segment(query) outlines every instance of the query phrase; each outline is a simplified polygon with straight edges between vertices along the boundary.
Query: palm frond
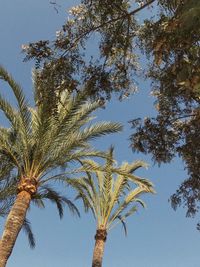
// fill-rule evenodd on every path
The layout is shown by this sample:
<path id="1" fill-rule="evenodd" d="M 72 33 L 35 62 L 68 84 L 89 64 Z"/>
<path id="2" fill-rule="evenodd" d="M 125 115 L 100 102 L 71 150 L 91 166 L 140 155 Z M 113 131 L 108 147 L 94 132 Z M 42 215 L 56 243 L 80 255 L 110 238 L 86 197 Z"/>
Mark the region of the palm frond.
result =
<path id="1" fill-rule="evenodd" d="M 18 156 L 21 156 L 16 154 L 16 153 L 14 144 L 10 144 L 8 138 L 5 137 L 7 136 L 1 135 L 0 138 L 0 149 L 2 153 L 3 154 L 5 155 L 3 156 L 10 160 L 10 163 L 15 166 L 19 168 L 19 171 L 21 171 L 20 157 Z"/>
<path id="2" fill-rule="evenodd" d="M 93 140 L 95 138 L 108 134 L 120 131 L 121 129 L 121 125 L 117 123 L 98 123 L 98 124 L 88 127 L 83 130 L 82 131 L 69 134 L 66 139 L 59 140 L 59 143 L 55 142 L 54 141 L 54 145 L 50 148 L 49 149 L 48 154 L 50 161 L 52 156 L 55 159 L 57 159 L 56 162 L 62 157 L 66 159 L 66 156 L 73 153 L 82 146 L 83 147 L 87 146 L 89 141 Z"/>
<path id="3" fill-rule="evenodd" d="M 11 207 L 12 207 L 13 203 L 13 200 L 11 199 L 2 199 L 4 200 L 0 200 L 0 217 L 4 217 L 7 216 L 9 212 Z"/>
<path id="4" fill-rule="evenodd" d="M 109 224 L 111 224 L 119 215 L 121 216 L 124 211 L 131 205 L 136 202 L 140 203 L 144 208 L 145 206 L 145 205 L 143 201 L 137 198 L 142 194 L 149 192 L 144 189 L 145 188 L 138 187 L 133 190 L 129 192 L 128 193 L 126 197 L 121 201 L 116 210 L 114 210 L 112 215 L 110 216 L 109 220 Z"/>
<path id="5" fill-rule="evenodd" d="M 103 167 L 98 163 L 91 159 L 84 159 L 80 161 L 82 166 L 76 170 L 77 172 L 86 171 L 91 172 L 102 171 L 102 172 L 104 171 L 104 167 Z"/>
<path id="6" fill-rule="evenodd" d="M 124 176 L 126 177 L 133 182 L 139 186 L 147 187 L 146 188 L 146 189 L 151 191 L 151 189 L 153 194 L 153 183 L 151 182 L 147 179 L 139 177 L 135 175 L 131 174 L 128 171 L 128 173 L 122 169 L 120 168 L 113 168 L 113 172 L 118 173 L 116 174 Z"/>
<path id="7" fill-rule="evenodd" d="M 26 219 L 25 218 L 23 225 L 22 229 L 23 229 L 28 238 L 29 243 L 30 247 L 30 248 L 34 248 L 35 246 L 35 238 L 32 231 L 30 222 Z"/>
<path id="8" fill-rule="evenodd" d="M 67 163 L 74 162 L 78 162 L 76 161 L 82 160 L 86 158 L 92 157 L 96 157 L 105 158 L 106 156 L 104 152 L 99 151 L 92 149 L 78 149 L 74 151 L 66 151 L 64 147 L 63 150 L 59 152 L 55 151 L 46 159 L 47 158 L 43 159 L 46 160 L 42 163 L 41 168 L 44 169 L 54 169 L 55 167 L 62 166 Z M 84 169 L 82 167 L 77 169 L 78 174 L 80 172 Z"/>
<path id="9" fill-rule="evenodd" d="M 112 187 L 113 182 L 112 184 L 113 179 L 112 174 L 112 168 L 114 161 L 113 157 L 114 147 L 112 147 L 109 149 L 108 156 L 106 159 L 105 170 L 105 174 L 104 180 L 103 189 L 105 197 L 106 204 L 107 203 L 109 203 L 111 201 Z M 106 210 L 107 212 L 107 209 Z"/>
<path id="10" fill-rule="evenodd" d="M 81 198 L 85 204 L 87 210 L 90 209 L 92 210 L 98 225 L 102 227 L 102 225 L 108 230 L 112 228 L 114 222 L 118 220 L 121 222 L 126 234 L 126 227 L 125 222 L 126 218 L 136 212 L 137 208 L 136 204 L 138 203 L 144 207 L 145 207 L 145 203 L 141 199 L 137 198 L 144 193 L 154 193 L 153 185 L 149 180 L 135 176 L 132 173 L 140 167 L 146 166 L 143 162 L 139 161 L 132 164 L 126 163 L 119 167 L 113 167 L 114 160 L 113 153 L 113 148 L 111 148 L 105 159 L 105 164 L 101 165 L 90 159 L 85 159 L 81 161 L 81 167 L 77 169 L 77 171 L 86 172 L 87 178 L 81 178 L 75 181 L 73 178 L 71 182 L 74 188 L 78 192 L 77 197 L 79 199 Z M 135 186 L 132 190 L 131 184 Z"/>
<path id="11" fill-rule="evenodd" d="M 133 163 L 129 163 L 125 162 L 126 163 L 122 164 L 121 168 L 125 170 L 127 172 L 132 173 L 136 171 L 138 169 L 142 167 L 147 169 L 148 168 L 148 164 L 146 162 L 138 160 L 139 161 L 134 161 Z"/>
<path id="12" fill-rule="evenodd" d="M 20 117 L 23 123 L 23 128 L 26 133 L 28 139 L 28 134 L 30 130 L 30 120 L 31 116 L 25 96 L 21 87 L 12 77 L 5 69 L 3 66 L 0 66 L 0 79 L 2 79 L 8 83 L 12 90 L 16 98 L 19 109 L 19 111 Z"/>
<path id="13" fill-rule="evenodd" d="M 117 220 L 119 219 L 119 221 L 118 221 L 114 224 L 112 223 L 108 224 L 108 229 L 111 230 L 113 228 L 120 222 L 122 223 L 124 229 L 125 235 L 127 235 L 127 231 L 126 222 L 125 223 L 126 218 L 130 216 L 136 212 L 137 212 L 137 206 L 134 206 L 129 209 L 131 210 L 129 210 L 123 215 L 119 215 L 114 219 Z"/>
<path id="14" fill-rule="evenodd" d="M 97 216 L 97 212 L 95 208 L 95 202 L 91 193 L 91 191 L 87 185 L 82 178 L 78 179 L 74 178 L 75 179 L 69 179 L 67 183 L 75 190 L 76 190 L 77 194 L 75 198 L 75 200 L 81 199 L 83 201 L 84 207 L 86 212 L 88 212 L 89 208 L 91 210 L 95 218 Z"/>
<path id="15" fill-rule="evenodd" d="M 17 181 L 16 177 L 13 177 L 11 172 L 12 168 L 13 167 L 8 164 L 3 159 L 0 163 L 0 216 L 2 217 L 7 216 L 14 202 L 16 193 Z"/>
<path id="16" fill-rule="evenodd" d="M 20 132 L 20 128 L 22 125 L 22 124 L 17 111 L 12 107 L 8 101 L 6 101 L 0 94 L 0 108 L 2 112 L 3 112 L 5 116 L 8 120 L 11 125 L 16 132 Z"/>
<path id="17" fill-rule="evenodd" d="M 122 224 L 124 231 L 126 237 L 127 235 L 127 229 L 126 224 L 124 220 L 124 218 L 119 215 L 118 214 L 117 219 L 119 219 Z"/>
<path id="18" fill-rule="evenodd" d="M 44 199 L 41 199 L 41 196 L 38 194 L 37 193 L 34 197 L 33 199 L 32 197 L 32 204 L 33 204 L 39 208 L 41 209 L 45 208 L 45 206 Z"/>
<path id="19" fill-rule="evenodd" d="M 63 196 L 54 190 L 50 187 L 46 185 L 47 186 L 42 186 L 40 190 L 37 195 L 37 199 L 41 199 L 42 201 L 46 199 L 50 200 L 54 205 L 55 203 L 60 217 L 61 219 L 63 216 L 64 208 L 65 204 L 69 209 L 73 215 L 78 215 L 80 218 L 80 214 L 78 209 L 73 202 L 68 199 L 67 197 Z"/>

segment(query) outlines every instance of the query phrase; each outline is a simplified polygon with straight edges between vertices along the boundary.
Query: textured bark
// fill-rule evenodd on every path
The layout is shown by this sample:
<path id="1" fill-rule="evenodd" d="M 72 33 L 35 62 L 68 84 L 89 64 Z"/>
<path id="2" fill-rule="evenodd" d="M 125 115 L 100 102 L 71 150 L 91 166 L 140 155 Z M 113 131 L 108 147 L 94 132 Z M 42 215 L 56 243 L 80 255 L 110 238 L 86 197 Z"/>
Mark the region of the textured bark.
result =
<path id="1" fill-rule="evenodd" d="M 0 243 L 0 267 L 2 267 L 6 266 L 7 261 L 12 252 L 14 246 L 18 235 L 23 225 L 24 220 L 26 216 L 26 213 L 29 207 L 31 199 L 31 194 L 26 191 L 22 191 L 18 193 L 16 200 L 7 218 L 5 225 L 3 234 Z"/>
<path id="2" fill-rule="evenodd" d="M 97 230 L 95 237 L 96 240 L 94 249 L 93 256 L 92 267 L 102 267 L 103 256 L 104 252 L 105 243 L 107 235 L 107 233 L 106 231 L 107 230 L 101 229 Z"/>

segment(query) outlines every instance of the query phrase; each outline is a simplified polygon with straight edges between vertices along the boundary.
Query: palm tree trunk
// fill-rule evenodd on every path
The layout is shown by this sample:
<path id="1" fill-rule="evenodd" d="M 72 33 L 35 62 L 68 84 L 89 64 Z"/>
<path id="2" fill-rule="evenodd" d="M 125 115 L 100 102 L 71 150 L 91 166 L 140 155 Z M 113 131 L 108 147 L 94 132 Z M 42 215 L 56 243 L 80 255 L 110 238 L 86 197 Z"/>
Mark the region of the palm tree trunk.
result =
<path id="1" fill-rule="evenodd" d="M 16 200 L 7 218 L 5 225 L 4 230 L 1 241 L 0 242 L 0 267 L 5 267 L 8 259 L 11 254 L 16 241 L 18 235 L 23 225 L 24 220 L 26 216 L 26 213 L 30 205 L 31 198 L 31 194 L 26 191 L 22 191 L 17 195 Z"/>
<path id="2" fill-rule="evenodd" d="M 104 229 L 98 229 L 95 236 L 95 240 L 96 240 L 93 254 L 92 267 L 102 267 L 103 256 L 104 252 L 105 245 L 107 234 L 106 230 Z"/>

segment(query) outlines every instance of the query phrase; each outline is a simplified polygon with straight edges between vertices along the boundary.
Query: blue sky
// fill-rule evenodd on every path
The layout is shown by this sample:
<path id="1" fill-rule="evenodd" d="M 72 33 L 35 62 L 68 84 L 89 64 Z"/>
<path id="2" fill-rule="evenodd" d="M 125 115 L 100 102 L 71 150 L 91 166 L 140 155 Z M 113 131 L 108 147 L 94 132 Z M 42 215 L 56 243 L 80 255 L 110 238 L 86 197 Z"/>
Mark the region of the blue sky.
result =
<path id="1" fill-rule="evenodd" d="M 126 122 L 131 119 L 148 115 L 153 112 L 152 99 L 149 94 L 149 87 L 147 83 L 140 82 L 140 92 L 126 101 L 121 102 L 113 100 L 105 110 L 100 110 L 97 114 L 99 120 L 121 121 L 124 125 L 124 129 L 122 133 L 102 138 L 95 142 L 95 146 L 100 149 L 107 149 L 112 142 L 116 148 L 116 157 L 119 162 L 140 159 L 147 161 L 150 165 L 148 170 L 141 171 L 137 174 L 150 178 L 156 186 L 157 195 L 145 197 L 147 205 L 147 210 L 140 209 L 138 213 L 128 219 L 128 236 L 125 237 L 120 224 L 110 232 L 107 240 L 103 267 L 199 267 L 200 257 L 199 251 L 200 243 L 200 234 L 195 227 L 197 219 L 187 219 L 183 209 L 179 209 L 176 213 L 172 210 L 168 201 L 170 194 L 174 193 L 177 187 L 187 174 L 182 163 L 177 158 L 169 165 L 163 165 L 159 168 L 152 163 L 150 157 L 139 154 L 133 154 L 130 148 L 128 139 L 131 132 L 130 125 Z M 37 244 L 34 250 L 30 250 L 25 234 L 21 232 L 7 266 L 12 267 L 65 267 L 90 267 L 94 242 L 95 224 L 91 214 L 82 214 L 81 219 L 74 217 L 66 210 L 63 220 L 59 220 L 54 206 L 48 204 L 45 211 L 32 207 L 27 217 L 31 221 Z M 31 63 L 22 63 L 21 45 L 29 42 L 48 38 L 53 39 L 56 32 L 68 16 L 65 10 L 79 1 L 61 0 L 57 1 L 61 6 L 58 15 L 47 0 L 40 1 L 10 0 L 5 0 L 1 3 L 0 16 L 0 31 L 1 35 L 0 48 L 0 64 L 4 65 L 23 86 L 28 98 L 32 99 L 31 84 Z M 3 94 L 10 98 L 7 87 Z M 2 232 L 4 221 L 0 220 L 0 227 Z M 71 192 L 66 190 L 66 194 L 71 195 Z M 5 123 L 1 116 L 1 123 Z"/>

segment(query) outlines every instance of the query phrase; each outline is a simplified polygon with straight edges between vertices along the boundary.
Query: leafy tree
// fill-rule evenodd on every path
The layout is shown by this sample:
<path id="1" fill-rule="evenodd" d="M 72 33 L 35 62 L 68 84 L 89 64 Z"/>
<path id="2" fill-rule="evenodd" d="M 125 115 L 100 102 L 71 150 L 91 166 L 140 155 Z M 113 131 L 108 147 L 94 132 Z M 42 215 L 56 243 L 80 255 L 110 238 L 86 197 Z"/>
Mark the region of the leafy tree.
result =
<path id="1" fill-rule="evenodd" d="M 113 155 L 113 148 L 111 148 L 107 159 L 105 165 L 99 165 L 98 163 L 91 160 L 83 160 L 82 162 L 83 166 L 77 171 L 86 171 L 88 177 L 77 179 L 73 179 L 69 182 L 78 192 L 77 199 L 82 199 L 85 207 L 86 211 L 91 210 L 96 221 L 97 226 L 95 238 L 95 244 L 93 256 L 92 267 L 101 267 L 102 263 L 105 243 L 108 231 L 121 221 L 126 234 L 126 226 L 125 222 L 126 218 L 136 212 L 138 203 L 145 207 L 145 205 L 143 201 L 138 198 L 145 193 L 154 193 L 153 186 L 149 180 L 135 176 L 133 172 L 141 167 L 146 167 L 146 163 L 139 161 L 129 164 L 124 162 L 119 168 L 115 163 Z"/>
<path id="2" fill-rule="evenodd" d="M 104 122 L 85 126 L 92 118 L 91 113 L 102 105 L 99 101 L 93 102 L 87 102 L 84 93 L 72 96 L 67 89 L 57 99 L 57 104 L 55 109 L 47 114 L 46 110 L 47 106 L 44 101 L 40 102 L 37 78 L 37 73 L 34 78 L 35 94 L 35 108 L 29 106 L 20 86 L 4 68 L 0 66 L 0 78 L 8 83 L 13 92 L 17 102 L 17 107 L 13 107 L 9 102 L 0 95 L 0 108 L 10 124 L 10 128 L 1 127 L 0 144 L 0 156 L 4 158 L 8 163 L 10 170 L 17 181 L 17 194 L 6 221 L 3 234 L 0 243 L 0 267 L 5 266 L 14 246 L 15 242 L 25 220 L 26 214 L 31 202 L 38 198 L 37 195 L 41 195 L 47 198 L 54 200 L 62 213 L 62 208 L 59 203 L 60 198 L 50 186 L 52 181 L 64 179 L 66 175 L 65 168 L 70 168 L 70 162 L 80 160 L 81 158 L 93 156 L 102 156 L 102 153 L 93 149 L 89 144 L 89 140 L 99 137 L 103 135 L 119 131 L 122 127 L 118 123 Z M 73 212 L 77 212 L 76 208 L 70 201 L 66 200 L 69 207 Z"/>
<path id="3" fill-rule="evenodd" d="M 133 125 L 136 130 L 131 139 L 133 149 L 139 151 L 146 153 L 151 153 L 154 161 L 160 163 L 170 162 L 178 154 L 182 159 L 188 172 L 188 177 L 180 186 L 176 193 L 171 196 L 172 207 L 176 209 L 178 206 L 183 205 L 187 208 L 187 216 L 194 216 L 199 209 L 200 191 L 200 146 L 199 142 L 200 130 L 200 52 L 199 44 L 200 38 L 200 2 L 195 0 L 189 1 L 164 1 L 160 1 L 161 9 L 158 21 L 151 20 L 147 20 L 140 36 L 141 43 L 145 51 L 148 55 L 153 57 L 154 61 L 150 66 L 149 71 L 147 76 L 153 80 L 153 89 L 152 93 L 156 97 L 155 106 L 158 112 L 156 118 L 146 118 L 143 122 L 138 120 L 133 120 Z"/>
<path id="4" fill-rule="evenodd" d="M 70 13 L 70 17 L 58 32 L 57 30 L 55 41 L 43 40 L 21 46 L 26 55 L 25 60 L 35 59 L 37 67 L 42 69 L 41 78 L 43 82 L 50 77 L 52 86 L 49 89 L 46 97 L 51 97 L 57 93 L 54 91 L 61 91 L 67 85 L 72 90 L 80 90 L 84 88 L 91 97 L 110 99 L 112 91 L 118 93 L 120 98 L 136 91 L 137 85 L 136 78 L 140 69 L 138 63 L 138 59 L 137 52 L 135 52 L 136 38 L 138 34 L 139 26 L 135 16 L 137 13 L 155 1 L 153 0 L 145 0 L 147 1 L 136 0 L 133 5 L 127 0 L 82 0 L 80 5 L 71 8 Z M 95 54 L 91 54 L 90 38 L 94 32 L 97 41 Z"/>

